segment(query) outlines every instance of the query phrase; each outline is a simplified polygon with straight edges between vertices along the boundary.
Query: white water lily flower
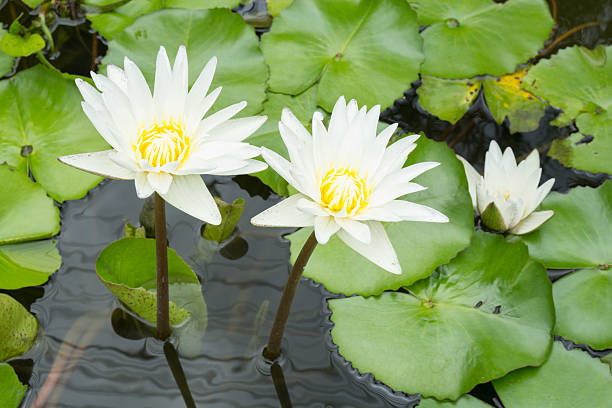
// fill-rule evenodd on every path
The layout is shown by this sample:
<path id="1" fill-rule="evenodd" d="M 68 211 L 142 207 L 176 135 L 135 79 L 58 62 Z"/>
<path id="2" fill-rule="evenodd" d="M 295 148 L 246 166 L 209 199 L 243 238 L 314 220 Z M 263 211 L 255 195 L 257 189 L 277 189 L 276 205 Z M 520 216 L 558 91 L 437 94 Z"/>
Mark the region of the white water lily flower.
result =
<path id="1" fill-rule="evenodd" d="M 199 174 L 222 175 L 246 174 L 264 170 L 268 165 L 252 158 L 260 154 L 259 148 L 242 142 L 265 122 L 267 116 L 259 116 L 231 119 L 247 105 L 245 101 L 232 105 L 204 118 L 221 91 L 221 86 L 207 95 L 216 67 L 216 56 L 210 59 L 189 91 L 188 88 L 188 63 L 185 46 L 180 46 L 172 68 L 164 47 L 160 47 L 157 59 L 153 94 L 138 67 L 128 58 L 124 58 L 124 69 L 111 65 L 107 67 L 108 77 L 91 72 L 92 79 L 100 92 L 86 82 L 77 78 L 76 83 L 84 99 L 82 103 L 83 110 L 97 130 L 113 149 L 104 151 L 59 157 L 62 162 L 88 172 L 115 179 L 134 179 L 138 198 L 146 198 L 156 191 L 168 203 L 201 220 L 217 225 L 221 222 L 221 216 L 214 200 Z"/>
<path id="2" fill-rule="evenodd" d="M 368 113 L 365 106 L 359 109 L 354 99 L 347 106 L 344 97 L 340 97 L 334 107 L 327 130 L 324 126 L 321 113 L 317 112 L 313 115 L 312 136 L 287 107 L 283 110 L 279 129 L 290 156 L 291 163 L 271 150 L 262 147 L 262 156 L 271 167 L 299 192 L 254 217 L 251 221 L 254 225 L 300 227 L 313 226 L 318 243 L 325 244 L 334 233 L 350 247 L 377 265 L 395 274 L 401 274 L 401 268 L 396 254 L 381 222 L 417 221 L 438 222 L 448 222 L 448 218 L 432 208 L 400 199 L 404 195 L 426 188 L 410 181 L 421 173 L 440 165 L 436 162 L 422 162 L 403 168 L 407 156 L 416 146 L 415 141 L 419 135 L 410 135 L 386 147 L 398 124 L 390 125 L 376 136 L 380 106 L 375 106 Z"/>
<path id="3" fill-rule="evenodd" d="M 526 159 L 517 165 L 512 149 L 508 146 L 503 154 L 495 141 L 491 141 L 489 149 L 485 156 L 484 177 L 479 174 L 465 159 L 459 157 L 464 165 L 474 208 L 481 216 L 483 223 L 489 228 L 500 231 L 508 231 L 513 234 L 523 234 L 533 231 L 555 214 L 552 210 L 540 211 L 534 211 L 550 191 L 554 183 L 554 179 L 550 179 L 538 187 L 542 171 L 539 162 L 539 155 L 537 150 L 533 150 Z"/>

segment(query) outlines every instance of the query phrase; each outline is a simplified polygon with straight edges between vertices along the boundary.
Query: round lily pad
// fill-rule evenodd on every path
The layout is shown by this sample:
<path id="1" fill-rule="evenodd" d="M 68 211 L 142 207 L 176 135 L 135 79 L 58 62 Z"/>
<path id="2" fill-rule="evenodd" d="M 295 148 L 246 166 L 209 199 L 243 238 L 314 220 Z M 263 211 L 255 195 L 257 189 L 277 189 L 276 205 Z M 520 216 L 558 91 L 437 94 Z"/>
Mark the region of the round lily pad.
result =
<path id="1" fill-rule="evenodd" d="M 218 63 L 210 90 L 223 85 L 223 89 L 211 112 L 246 99 L 249 105 L 240 113 L 247 116 L 261 111 L 265 95 L 267 71 L 254 29 L 244 23 L 241 17 L 227 9 L 198 10 L 164 9 L 138 18 L 133 24 L 114 37 L 109 43 L 108 53 L 103 60 L 103 64 L 112 64 L 123 67 L 124 56 L 128 56 L 138 65 L 151 87 L 154 82 L 156 55 L 161 45 L 165 46 L 171 60 L 173 60 L 180 45 L 186 46 L 189 63 L 189 80 L 190 86 L 195 82 L 202 69 L 212 56 L 217 56 Z"/>
<path id="2" fill-rule="evenodd" d="M 14 58 L 11 56 L 0 50 L 0 77 L 1 77 L 9 73 L 12 69 Z M 0 41 L 1 43 L 1 38 L 8 32 L 0 27 Z"/>
<path id="3" fill-rule="evenodd" d="M 51 197 L 58 201 L 83 197 L 88 190 L 100 182 L 101 178 L 64 165 L 57 160 L 57 156 L 103 150 L 109 147 L 91 124 L 80 107 L 82 98 L 73 81 L 66 79 L 56 72 L 39 65 L 24 71 L 0 83 L 0 100 L 13 102 L 0 104 L 0 162 L 6 162 L 12 167 L 25 174 L 30 170 L 36 180 L 47 192 Z"/>
<path id="4" fill-rule="evenodd" d="M 269 33 L 262 36 L 262 48 L 270 70 L 270 89 L 275 92 L 298 95 L 318 82 L 317 103 L 327 111 L 331 111 L 338 97 L 344 95 L 349 99 L 356 98 L 360 106 L 379 104 L 384 107 L 391 105 L 413 81 L 417 80 L 419 68 L 423 58 L 421 50 L 422 45 L 415 14 L 404 0 L 363 0 L 359 1 L 298 0 L 276 17 Z"/>
<path id="5" fill-rule="evenodd" d="M 3 190 L 0 201 L 0 244 L 4 244 L 51 237 L 59 232 L 60 224 L 59 211 L 40 184 L 32 182 L 23 169 L 14 170 L 5 165 L 0 165 L 0 178 Z"/>
<path id="6" fill-rule="evenodd" d="M 424 75 L 422 78 L 422 83 L 416 91 L 419 98 L 419 102 L 424 109 L 442 119 L 450 122 L 454 124 L 465 114 L 480 92 L 481 86 L 480 80 L 465 80 L 445 79 Z"/>
<path id="7" fill-rule="evenodd" d="M 518 64 L 525 62 L 535 55 L 549 37 L 554 23 L 547 4 L 545 0 L 511 0 L 501 3 L 490 0 L 409 0 L 410 5 L 415 9 L 420 26 L 428 26 L 423 32 L 425 58 L 422 68 L 422 73 L 443 78 L 469 78 L 481 74 L 500 75 L 514 72 Z"/>
<path id="8" fill-rule="evenodd" d="M 14 57 L 29 56 L 45 48 L 45 41 L 39 34 L 35 33 L 31 34 L 29 33 L 22 37 L 21 35 L 9 33 L 5 33 L 0 40 L 0 47 L 4 53 Z"/>
<path id="9" fill-rule="evenodd" d="M 523 368 L 493 382 L 495 389 L 506 407 L 568 408 L 585 407 L 607 407 L 612 399 L 612 377 L 607 366 L 598 359 L 592 358 L 582 350 L 576 349 L 568 352 L 560 342 L 555 342 L 549 359 L 541 367 Z"/>
<path id="10" fill-rule="evenodd" d="M 408 222 L 386 223 L 385 228 L 399 259 L 403 274 L 395 275 L 375 265 L 343 243 L 337 236 L 332 237 L 326 245 L 317 245 L 304 271 L 305 276 L 324 284 L 329 291 L 348 295 L 357 294 L 366 296 L 378 294 L 385 290 L 395 289 L 408 285 L 431 274 L 435 268 L 450 261 L 457 253 L 468 245 L 473 232 L 473 209 L 462 164 L 456 158 L 454 153 L 445 144 L 436 142 L 421 137 L 417 142 L 417 148 L 409 156 L 406 165 L 427 161 L 441 162 L 439 166 L 417 177 L 414 181 L 428 188 L 423 191 L 411 194 L 406 196 L 406 200 L 434 208 L 450 218 L 449 223 Z M 312 230 L 312 228 L 303 228 L 288 237 L 291 242 L 291 259 L 293 263 Z"/>
<path id="11" fill-rule="evenodd" d="M 591 268 L 612 263 L 612 196 L 612 181 L 609 180 L 598 188 L 578 187 L 565 194 L 553 192 L 542 202 L 541 210 L 553 210 L 555 213 L 553 217 L 535 231 L 520 238 L 528 245 L 532 257 L 544 263 L 546 267 L 563 269 L 582 268 Z"/>
<path id="12" fill-rule="evenodd" d="M 28 386 L 21 384 L 12 367 L 8 364 L 4 363 L 0 363 L 0 388 L 3 392 L 0 392 L 0 406 L 7 408 L 18 408 Z"/>
<path id="13" fill-rule="evenodd" d="M 363 373 L 370 372 L 376 378 L 396 390 L 444 399 L 456 399 L 477 385 L 502 376 L 515 369 L 544 362 L 550 350 L 554 313 L 550 282 L 542 265 L 529 259 L 527 247 L 520 243 L 508 243 L 500 236 L 477 231 L 471 245 L 448 264 L 441 267 L 428 278 L 418 282 L 408 288 L 408 292 L 386 292 L 379 296 L 365 298 L 360 296 L 329 300 L 333 323 L 332 338 L 339 348 L 339 353 Z"/>
<path id="14" fill-rule="evenodd" d="M 46 282 L 51 274 L 58 270 L 61 264 L 61 257 L 55 245 L 55 241 L 47 240 L 39 241 L 0 246 L 0 269 L 2 272 L 0 275 L 0 289 L 17 289 L 30 286 L 40 285 Z"/>
<path id="15" fill-rule="evenodd" d="M 194 10 L 199 10 L 220 7 L 232 8 L 239 4 L 241 0 L 159 0 L 137 1 L 129 1 L 125 4 L 115 8 L 111 5 L 117 4 L 117 0 L 86 0 L 84 6 L 94 6 L 88 8 L 92 11 L 87 14 L 87 18 L 92 22 L 92 27 L 106 38 L 111 39 L 117 34 L 133 23 L 137 17 L 158 10 L 166 8 L 180 8 Z"/>
<path id="16" fill-rule="evenodd" d="M 587 143 L 579 143 L 584 138 L 579 134 L 562 141 L 555 141 L 550 155 L 566 165 L 593 172 L 605 172 L 612 173 L 612 161 L 609 154 L 612 149 L 612 61 L 612 46 L 605 47 L 601 46 L 594 50 L 576 46 L 561 50 L 549 59 L 542 60 L 530 70 L 523 83 L 524 88 L 548 101 L 554 106 L 560 108 L 564 111 L 553 123 L 559 126 L 566 126 L 574 120 L 581 134 L 594 137 Z"/>
<path id="17" fill-rule="evenodd" d="M 612 348 L 612 327 L 610 323 L 612 319 L 612 269 L 587 269 L 577 271 L 565 276 L 553 284 L 553 292 L 556 314 L 556 320 L 555 333 L 560 335 L 577 343 L 587 344 L 595 349 L 605 349 Z"/>
<path id="18" fill-rule="evenodd" d="M 28 312 L 22 305 L 10 296 L 5 294 L 0 293 L 0 361 L 4 361 L 10 358 L 24 354 L 33 346 L 36 338 L 38 327 L 38 322 L 35 317 Z"/>

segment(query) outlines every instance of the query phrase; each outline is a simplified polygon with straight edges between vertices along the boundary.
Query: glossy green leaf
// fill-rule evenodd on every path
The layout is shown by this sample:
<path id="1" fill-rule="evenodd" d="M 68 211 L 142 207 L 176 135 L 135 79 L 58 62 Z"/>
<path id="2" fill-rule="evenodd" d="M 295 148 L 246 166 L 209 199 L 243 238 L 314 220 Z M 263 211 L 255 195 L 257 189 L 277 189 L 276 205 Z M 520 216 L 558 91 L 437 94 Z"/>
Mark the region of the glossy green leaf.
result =
<path id="1" fill-rule="evenodd" d="M 231 236 L 244 210 L 245 200 L 241 198 L 236 199 L 230 204 L 215 196 L 215 201 L 220 211 L 222 220 L 219 225 L 206 224 L 202 235 L 206 239 L 221 243 Z"/>
<path id="2" fill-rule="evenodd" d="M 521 238 L 529 247 L 530 253 L 533 258 L 543 262 L 546 267 L 563 269 L 580 268 L 590 268 L 612 263 L 612 196 L 612 181 L 608 181 L 596 189 L 587 187 L 576 187 L 566 194 L 553 192 L 542 202 L 541 210 L 554 210 L 553 217 L 533 232 L 525 235 Z"/>
<path id="3" fill-rule="evenodd" d="M 585 352 L 578 349 L 567 351 L 560 342 L 555 342 L 550 356 L 547 362 L 540 367 L 523 368 L 493 382 L 494 387 L 506 407 L 568 408 L 587 407 L 607 407 L 612 399 L 612 378 L 607 366 L 598 359 L 592 358 Z"/>
<path id="4" fill-rule="evenodd" d="M 419 102 L 424 109 L 444 120 L 448 121 L 454 124 L 465 114 L 478 95 L 481 85 L 479 80 L 459 80 L 445 79 L 429 76 L 423 76 L 421 85 L 416 91 L 419 97 Z"/>
<path id="5" fill-rule="evenodd" d="M 45 41 L 39 34 L 35 33 L 31 34 L 29 33 L 22 37 L 21 35 L 8 33 L 3 35 L 0 41 L 0 49 L 5 53 L 11 56 L 15 57 L 28 56 L 42 50 L 45 46 Z"/>
<path id="6" fill-rule="evenodd" d="M 114 64 L 122 67 L 125 55 L 134 61 L 143 72 L 152 88 L 154 78 L 156 56 L 161 44 L 165 46 L 171 60 L 173 60 L 180 45 L 186 46 L 189 63 L 189 76 L 190 86 L 194 83 L 202 69 L 212 56 L 217 56 L 218 62 L 214 78 L 210 90 L 223 85 L 223 90 L 210 112 L 215 111 L 246 99 L 248 106 L 240 113 L 247 116 L 261 111 L 265 95 L 267 71 L 254 29 L 246 25 L 240 16 L 226 9 L 194 10 L 167 9 L 155 12 L 139 18 L 110 42 L 108 52 L 103 60 L 103 64 Z"/>
<path id="7" fill-rule="evenodd" d="M 45 0 L 21 0 L 31 8 L 33 9 L 35 8 Z"/>
<path id="8" fill-rule="evenodd" d="M 52 199 L 47 196 L 44 189 L 38 184 L 31 181 L 27 176 L 27 172 L 10 169 L 7 165 L 0 165 L 0 180 L 2 180 L 2 192 L 0 196 L 0 244 L 12 243 L 51 237 L 59 232 L 60 225 L 59 210 L 54 204 Z M 0 147 L 4 143 L 0 142 Z"/>
<path id="9" fill-rule="evenodd" d="M 111 39 L 133 23 L 138 17 L 152 12 L 158 10 L 168 8 L 180 8 L 192 10 L 199 10 L 215 8 L 219 7 L 232 8 L 239 4 L 241 0 L 150 0 L 146 1 L 138 0 L 132 0 L 123 5 L 107 12 L 95 13 L 90 13 L 86 16 L 92 23 L 92 27 L 106 38 Z M 115 0 L 104 0 L 100 1 L 96 0 L 87 0 L 85 4 L 102 8 L 101 12 L 110 4 L 118 2 Z"/>
<path id="10" fill-rule="evenodd" d="M 553 283 L 553 294 L 556 312 L 556 320 L 555 333 L 560 335 L 577 343 L 586 344 L 595 349 L 605 349 L 612 348 L 612 295 L 612 270 L 588 269 L 574 272 Z"/>
<path id="11" fill-rule="evenodd" d="M 51 274 L 58 270 L 61 264 L 61 257 L 55 245 L 55 241 L 47 240 L 39 241 L 0 246 L 0 289 L 17 289 L 30 286 L 40 285 L 46 282 Z"/>
<path id="12" fill-rule="evenodd" d="M 9 73 L 12 69 L 14 58 L 11 56 L 1 51 L 0 52 L 0 77 L 1 77 Z M 5 30 L 0 27 L 0 44 L 1 42 L 1 38 L 7 33 L 6 30 Z"/>
<path id="13" fill-rule="evenodd" d="M 457 160 L 453 152 L 442 143 L 437 143 L 422 137 L 417 142 L 417 148 L 409 156 L 406 165 L 427 161 L 438 161 L 441 165 L 417 177 L 415 182 L 427 187 L 426 190 L 406 196 L 406 200 L 432 207 L 450 218 L 450 223 L 405 222 L 387 223 L 385 228 L 399 259 L 402 269 L 402 275 L 395 275 L 375 265 L 347 246 L 336 236 L 332 237 L 327 244 L 317 246 L 304 271 L 305 276 L 324 284 L 327 289 L 333 292 L 346 294 L 375 295 L 385 290 L 394 289 L 408 285 L 431 274 L 436 267 L 446 263 L 469 244 L 473 231 L 473 209 L 462 164 Z M 291 259 L 293 263 L 305 242 L 313 228 L 304 228 L 287 237 L 291 240 Z"/>
<path id="14" fill-rule="evenodd" d="M 0 104 L 0 162 L 5 162 L 27 175 L 28 167 L 35 179 L 47 192 L 51 197 L 58 201 L 83 197 L 88 191 L 103 179 L 60 163 L 57 156 L 103 150 L 109 147 L 91 124 L 81 109 L 81 96 L 73 82 L 46 68 L 39 65 L 24 71 L 7 80 L 0 82 L 0 100 L 13 101 L 13 103 Z"/>
<path id="15" fill-rule="evenodd" d="M 409 293 L 386 292 L 379 296 L 364 298 L 360 296 L 330 300 L 333 340 L 339 347 L 339 352 L 362 373 L 373 373 L 376 378 L 396 390 L 444 399 L 456 399 L 478 384 L 492 380 L 520 367 L 541 364 L 547 357 L 552 339 L 551 331 L 554 323 L 554 312 L 550 282 L 542 265 L 530 260 L 526 246 L 520 243 L 508 243 L 500 236 L 477 231 L 471 245 L 448 264 L 441 267 L 428 278 L 418 282 L 408 288 Z"/>
<path id="16" fill-rule="evenodd" d="M 288 7 L 292 4 L 294 0 L 267 0 L 268 10 L 269 14 L 273 16 L 273 17 L 277 17 L 281 11 Z"/>
<path id="17" fill-rule="evenodd" d="M 490 405 L 468 394 L 461 396 L 457 401 L 439 401 L 435 399 L 431 398 L 421 398 L 421 403 L 417 406 L 420 408 L 484 408 L 491 407 Z"/>
<path id="18" fill-rule="evenodd" d="M 35 317 L 28 312 L 22 305 L 10 296 L 5 294 L 0 293 L 0 361 L 24 354 L 33 346 L 36 338 L 38 327 L 38 322 Z"/>
<path id="19" fill-rule="evenodd" d="M 503 3 L 497 3 L 491 0 L 408 0 L 412 7 L 416 10 L 419 24 L 428 26 L 422 33 L 425 57 L 421 73 L 444 78 L 466 78 L 487 74 L 496 76 L 514 72 L 518 64 L 525 62 L 537 53 L 549 36 L 554 23 L 545 0 L 509 0 Z"/>
<path id="20" fill-rule="evenodd" d="M 0 406 L 4 408 L 18 408 L 28 386 L 21 384 L 12 367 L 8 364 L 4 363 L 0 363 L 0 391 Z"/>
<path id="21" fill-rule="evenodd" d="M 404 0 L 400 0 L 297 0 L 275 19 L 270 31 L 262 36 L 262 48 L 270 70 L 270 89 L 275 92 L 297 95 L 318 82 L 317 103 L 327 111 L 331 111 L 338 97 L 344 95 L 349 99 L 356 98 L 359 104 L 371 106 L 379 104 L 383 107 L 391 105 L 418 77 L 419 66 L 423 58 L 421 50 L 422 41 L 418 34 L 418 27 L 415 14 Z"/>
<path id="22" fill-rule="evenodd" d="M 554 106 L 561 108 L 564 112 L 552 123 L 561 126 L 569 125 L 574 119 L 582 134 L 595 137 L 591 142 L 577 144 L 582 138 L 577 135 L 556 144 L 551 155 L 566 165 L 593 172 L 603 171 L 612 173 L 612 162 L 609 158 L 609 153 L 612 149 L 612 61 L 612 46 L 605 47 L 601 46 L 594 50 L 576 46 L 563 49 L 549 59 L 542 60 L 530 70 L 524 81 L 524 87 L 531 92 L 547 100 Z"/>

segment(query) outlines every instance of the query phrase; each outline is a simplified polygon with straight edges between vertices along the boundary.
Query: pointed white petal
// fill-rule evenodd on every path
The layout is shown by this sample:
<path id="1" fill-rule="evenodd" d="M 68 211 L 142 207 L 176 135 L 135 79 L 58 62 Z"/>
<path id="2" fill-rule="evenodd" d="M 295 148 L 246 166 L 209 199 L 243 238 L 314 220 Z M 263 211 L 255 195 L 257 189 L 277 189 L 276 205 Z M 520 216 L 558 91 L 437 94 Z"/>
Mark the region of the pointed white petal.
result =
<path id="1" fill-rule="evenodd" d="M 389 174 L 402 168 L 407 159 L 407 156 L 418 146 L 414 143 L 419 137 L 419 135 L 411 135 L 403 138 L 390 145 L 385 151 L 378 167 L 375 172 L 372 182 L 375 186 L 377 184 Z"/>
<path id="2" fill-rule="evenodd" d="M 333 140 L 343 135 L 345 131 L 347 126 L 346 116 L 346 104 L 344 96 L 340 96 L 334 106 L 329 122 L 329 126 L 328 133 Z"/>
<path id="3" fill-rule="evenodd" d="M 299 190 L 298 183 L 294 178 L 291 173 L 291 163 L 275 152 L 267 148 L 262 147 L 261 154 L 264 159 L 268 164 L 273 169 L 284 179 L 290 184 L 294 187 Z"/>
<path id="4" fill-rule="evenodd" d="M 185 109 L 185 115 L 188 121 L 192 120 L 199 121 L 210 107 L 218 95 L 222 88 L 217 88 L 215 97 L 206 110 L 202 111 L 203 103 L 209 88 L 212 82 L 217 62 L 217 58 L 213 56 L 208 62 L 199 75 L 187 96 Z"/>
<path id="5" fill-rule="evenodd" d="M 323 245 L 327 243 L 330 237 L 334 234 L 340 229 L 340 225 L 334 221 L 334 217 L 326 215 L 322 216 L 316 216 L 314 220 L 314 226 L 315 236 L 318 243 Z"/>
<path id="6" fill-rule="evenodd" d="M 155 114 L 159 120 L 167 117 L 171 102 L 171 97 L 173 90 L 172 72 L 169 60 L 165 48 L 161 45 L 157 55 L 153 97 Z"/>
<path id="7" fill-rule="evenodd" d="M 101 110 L 106 110 L 102 97 L 101 93 L 97 91 L 94 87 L 87 82 L 80 78 L 74 79 L 78 89 L 83 97 L 85 102 L 90 105 L 92 109 L 97 111 Z"/>
<path id="8" fill-rule="evenodd" d="M 187 106 L 185 116 L 186 126 L 189 132 L 198 131 L 197 137 L 200 138 L 206 136 L 209 129 L 202 128 L 199 126 L 203 117 L 212 106 L 218 97 L 223 87 L 218 87 L 203 99 L 201 101 L 198 105 Z"/>
<path id="9" fill-rule="evenodd" d="M 382 208 L 399 217 L 405 221 L 414 221 L 427 222 L 444 223 L 449 222 L 449 217 L 430 207 L 423 205 L 403 200 L 394 200 L 384 205 Z"/>
<path id="10" fill-rule="evenodd" d="M 148 125 L 153 120 L 153 98 L 149 87 L 140 69 L 128 57 L 124 57 L 124 65 L 127 82 L 127 95 L 130 100 L 135 119 L 140 124 Z"/>
<path id="11" fill-rule="evenodd" d="M 214 225 L 219 225 L 221 222 L 221 216 L 216 203 L 206 186 L 200 175 L 185 175 L 181 176 L 174 176 L 167 194 L 160 194 L 164 200 L 178 209 L 198 219 Z"/>
<path id="12" fill-rule="evenodd" d="M 380 207 L 367 207 L 356 215 L 352 216 L 351 218 L 356 220 L 365 221 L 370 221 L 395 222 L 402 221 L 402 218 L 398 216 L 392 212 L 387 210 L 385 206 Z"/>
<path id="13" fill-rule="evenodd" d="M 398 127 L 397 122 L 388 126 L 379 133 L 369 150 L 369 154 L 365 155 L 364 160 L 363 171 L 368 174 L 373 174 L 379 166 L 381 160 L 384 154 L 390 139 Z"/>
<path id="14" fill-rule="evenodd" d="M 206 140 L 218 140 L 238 142 L 242 141 L 247 138 L 260 128 L 267 119 L 267 116 L 264 115 L 260 116 L 254 116 L 242 118 L 231 119 L 224 122 L 209 131 Z"/>
<path id="15" fill-rule="evenodd" d="M 537 195 L 535 201 L 535 205 L 533 209 L 537 208 L 548 194 L 551 190 L 554 184 L 555 180 L 554 178 L 551 178 L 541 185 L 537 190 Z"/>
<path id="16" fill-rule="evenodd" d="M 281 122 L 295 135 L 297 139 L 303 142 L 311 139 L 311 135 L 308 131 L 297 118 L 290 110 L 289 108 L 283 108 L 281 116 Z"/>
<path id="17" fill-rule="evenodd" d="M 172 175 L 164 172 L 154 173 L 156 172 L 148 172 L 147 175 L 147 180 L 154 190 L 160 194 L 160 195 L 167 194 L 173 180 Z"/>
<path id="18" fill-rule="evenodd" d="M 376 188 L 372 192 L 368 200 L 369 204 L 373 207 L 378 207 L 405 195 L 425 190 L 425 187 L 416 183 L 410 182 L 399 184 L 389 184 L 383 182 Z"/>
<path id="19" fill-rule="evenodd" d="M 153 187 L 152 187 L 148 181 L 147 174 L 144 172 L 137 172 L 135 179 L 135 186 L 136 192 L 138 197 L 142 199 L 149 197 L 154 191 Z"/>
<path id="20" fill-rule="evenodd" d="M 391 184 L 398 184 L 408 182 L 425 172 L 434 168 L 441 164 L 438 162 L 421 162 L 402 168 L 395 172 L 388 175 L 383 181 Z"/>
<path id="21" fill-rule="evenodd" d="M 203 131 L 208 133 L 216 127 L 220 125 L 224 122 L 231 118 L 247 106 L 247 101 L 242 101 L 232 105 L 221 110 L 202 120 L 198 128 L 198 132 Z"/>
<path id="22" fill-rule="evenodd" d="M 311 214 L 302 211 L 298 209 L 297 204 L 301 199 L 305 199 L 306 196 L 299 194 L 295 194 L 262 212 L 251 219 L 251 224 L 258 226 L 283 227 L 300 227 L 313 226 L 315 217 Z"/>
<path id="23" fill-rule="evenodd" d="M 462 157 L 457 155 L 457 157 L 463 164 L 468 184 L 469 193 L 471 197 L 474 210 L 477 210 L 477 187 L 482 181 L 482 177 L 472 166 L 467 160 Z"/>
<path id="24" fill-rule="evenodd" d="M 543 211 L 533 212 L 531 214 L 520 222 L 514 227 L 509 230 L 509 232 L 516 235 L 520 235 L 528 233 L 536 229 L 554 215 L 554 211 L 550 210 Z"/>
<path id="25" fill-rule="evenodd" d="M 223 175 L 227 176 L 234 175 L 249 174 L 256 173 L 264 170 L 268 168 L 268 165 L 262 161 L 249 159 L 242 162 L 243 163 L 240 167 L 236 167 L 232 169 L 228 169 L 224 170 L 214 169 L 208 172 L 204 172 L 203 174 L 218 175 Z"/>
<path id="26" fill-rule="evenodd" d="M 350 247 L 357 252 L 378 266 L 394 274 L 401 274 L 401 267 L 395 251 L 381 223 L 374 221 L 368 222 L 371 233 L 371 240 L 369 244 L 365 244 L 357 240 L 343 230 L 338 231 L 338 237 Z"/>
<path id="27" fill-rule="evenodd" d="M 114 150 L 108 150 L 104 151 L 63 156 L 58 158 L 61 162 L 84 171 L 105 177 L 127 180 L 135 178 L 135 172 L 131 169 L 119 166 L 116 162 L 110 159 L 109 155 L 115 152 Z"/>
<path id="28" fill-rule="evenodd" d="M 127 94 L 127 79 L 124 71 L 120 68 L 114 65 L 110 64 L 107 67 L 107 77 L 117 85 L 123 92 Z"/>
<path id="29" fill-rule="evenodd" d="M 371 240 L 371 234 L 370 229 L 367 223 L 362 222 L 348 218 L 336 218 L 336 221 L 340 227 L 354 238 L 359 241 L 365 244 L 369 244 Z"/>
<path id="30" fill-rule="evenodd" d="M 330 214 L 324 210 L 322 206 L 315 202 L 309 199 L 304 199 L 298 201 L 297 206 L 300 210 L 318 216 L 329 216 Z"/>
<path id="31" fill-rule="evenodd" d="M 105 140 L 110 145 L 117 151 L 128 151 L 128 145 L 120 134 L 112 120 L 111 116 L 105 106 L 102 107 L 103 110 L 96 110 L 86 102 L 84 100 L 81 105 L 84 112 L 98 132 Z"/>

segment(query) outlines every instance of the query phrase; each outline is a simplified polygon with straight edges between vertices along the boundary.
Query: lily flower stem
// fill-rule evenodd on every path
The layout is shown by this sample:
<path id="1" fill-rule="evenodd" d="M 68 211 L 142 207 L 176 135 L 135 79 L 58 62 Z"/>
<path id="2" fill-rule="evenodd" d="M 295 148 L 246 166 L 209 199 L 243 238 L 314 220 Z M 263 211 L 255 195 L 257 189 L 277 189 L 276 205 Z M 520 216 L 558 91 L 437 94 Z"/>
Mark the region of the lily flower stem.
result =
<path id="1" fill-rule="evenodd" d="M 169 317 L 168 273 L 167 245 L 165 207 L 165 200 L 155 192 L 155 227 L 156 249 L 157 290 L 157 339 L 164 340 L 170 336 Z"/>
<path id="2" fill-rule="evenodd" d="M 313 231 L 302 248 L 295 262 L 283 291 L 272 329 L 270 333 L 268 344 L 263 353 L 264 357 L 270 360 L 276 360 L 280 355 L 280 346 L 295 294 L 303 271 L 310 257 L 316 246 L 317 242 L 314 231 Z"/>

